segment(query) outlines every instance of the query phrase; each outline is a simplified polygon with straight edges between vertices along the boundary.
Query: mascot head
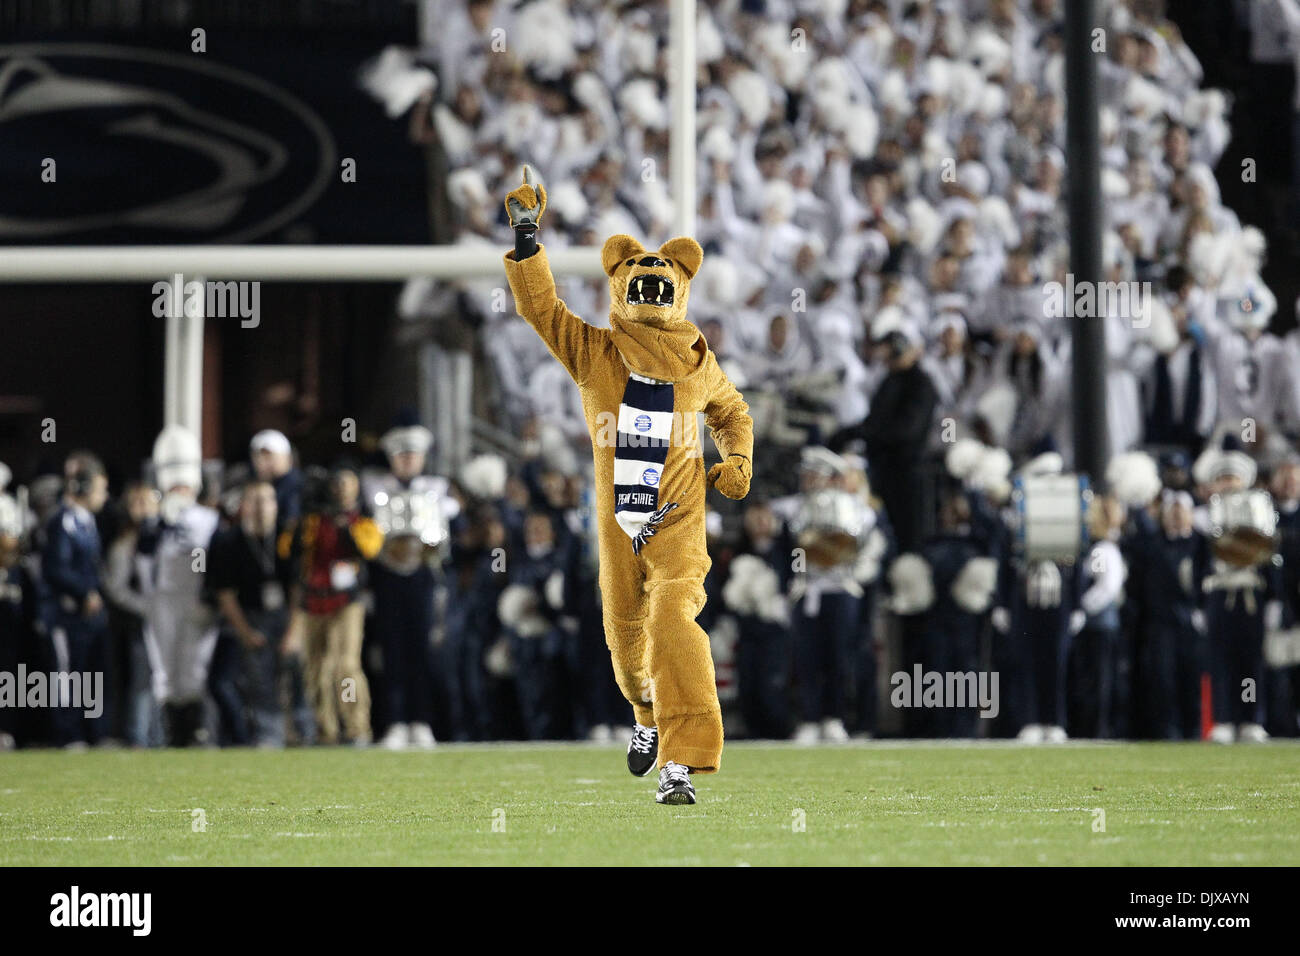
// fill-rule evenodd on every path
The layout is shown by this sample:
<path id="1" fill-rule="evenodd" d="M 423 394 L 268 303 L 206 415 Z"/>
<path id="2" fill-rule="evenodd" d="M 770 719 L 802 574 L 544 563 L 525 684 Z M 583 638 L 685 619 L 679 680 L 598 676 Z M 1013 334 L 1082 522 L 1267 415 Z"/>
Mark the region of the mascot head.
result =
<path id="1" fill-rule="evenodd" d="M 602 264 L 609 279 L 611 302 L 610 321 L 615 343 L 628 366 L 640 375 L 676 382 L 699 368 L 707 357 L 707 346 L 697 328 L 686 318 L 690 284 L 702 262 L 703 252 L 698 242 L 688 237 L 677 237 L 666 242 L 656 251 L 648 251 L 634 237 L 621 234 L 609 237 L 602 248 Z"/>
<path id="2" fill-rule="evenodd" d="M 703 251 L 696 241 L 688 237 L 677 237 L 666 242 L 656 251 L 647 251 L 640 242 L 631 236 L 621 234 L 610 237 L 603 245 L 602 262 L 610 281 L 611 311 L 627 319 L 665 328 L 677 320 L 685 320 L 690 282 L 697 273 L 703 258 Z"/>

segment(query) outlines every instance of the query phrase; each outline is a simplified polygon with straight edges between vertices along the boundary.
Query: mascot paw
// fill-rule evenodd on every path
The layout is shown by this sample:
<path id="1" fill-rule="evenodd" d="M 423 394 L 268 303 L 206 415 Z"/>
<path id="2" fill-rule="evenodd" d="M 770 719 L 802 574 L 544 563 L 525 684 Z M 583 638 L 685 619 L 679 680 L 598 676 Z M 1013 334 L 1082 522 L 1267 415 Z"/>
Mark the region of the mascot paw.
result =
<path id="1" fill-rule="evenodd" d="M 707 474 L 707 482 L 710 487 L 714 487 L 726 497 L 736 500 L 744 498 L 749 490 L 751 475 L 750 461 L 742 456 L 734 455 L 711 467 Z"/>
<path id="2" fill-rule="evenodd" d="M 530 167 L 523 165 L 523 184 L 507 194 L 505 205 L 512 227 L 533 225 L 538 227 L 547 202 L 545 189 L 542 185 L 534 183 Z"/>

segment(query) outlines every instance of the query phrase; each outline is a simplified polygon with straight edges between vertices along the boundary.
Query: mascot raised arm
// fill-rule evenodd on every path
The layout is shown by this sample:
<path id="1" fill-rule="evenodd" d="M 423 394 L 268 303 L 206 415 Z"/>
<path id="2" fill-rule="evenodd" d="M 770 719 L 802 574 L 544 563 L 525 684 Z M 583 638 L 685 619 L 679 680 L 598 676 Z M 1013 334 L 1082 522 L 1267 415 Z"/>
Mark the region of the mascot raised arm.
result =
<path id="1" fill-rule="evenodd" d="M 634 710 L 636 725 L 628 750 L 628 769 L 640 777 L 660 767 L 657 803 L 694 804 L 697 798 L 689 775 L 718 771 L 723 745 L 723 729 L 708 636 L 695 620 L 705 604 L 704 580 L 711 563 L 705 546 L 706 488 L 710 485 L 731 499 L 747 495 L 752 474 L 752 422 L 742 396 L 723 373 L 700 331 L 686 318 L 690 284 L 704 256 L 696 240 L 679 236 L 650 251 L 629 235 L 614 235 L 603 244 L 602 259 L 611 295 L 609 330 L 586 324 L 559 299 L 544 247 L 536 241 L 547 197 L 524 166 L 524 184 L 507 195 L 506 206 L 516 238 L 515 251 L 505 256 L 505 269 L 518 309 L 579 386 L 593 447 L 603 622 L 616 680 Z M 701 411 L 723 459 L 706 471 L 694 423 Z"/>

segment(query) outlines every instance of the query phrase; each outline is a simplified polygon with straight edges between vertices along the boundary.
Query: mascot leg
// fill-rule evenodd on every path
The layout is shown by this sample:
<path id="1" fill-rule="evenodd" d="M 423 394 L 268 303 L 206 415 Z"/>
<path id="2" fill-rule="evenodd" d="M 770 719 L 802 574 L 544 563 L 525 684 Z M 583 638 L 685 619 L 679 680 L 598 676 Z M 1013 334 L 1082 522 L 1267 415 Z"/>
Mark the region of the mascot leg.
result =
<path id="1" fill-rule="evenodd" d="M 633 552 L 630 540 L 615 526 L 616 538 L 611 535 L 602 540 L 612 541 L 614 547 L 602 547 L 599 579 L 604 629 L 616 681 L 621 691 L 633 708 L 636 721 L 644 726 L 655 727 L 655 717 L 651 700 L 651 685 L 646 656 L 646 623 L 648 604 L 645 592 L 644 571 L 639 559 Z"/>
<path id="2" fill-rule="evenodd" d="M 669 761 L 686 765 L 699 774 L 718 771 L 723 747 L 723 727 L 708 634 L 694 621 L 705 605 L 704 579 L 709 567 L 703 528 L 684 523 L 660 532 L 642 552 L 648 563 L 649 615 L 646 624 L 650 676 L 653 680 L 654 710 L 659 732 L 659 766 Z"/>

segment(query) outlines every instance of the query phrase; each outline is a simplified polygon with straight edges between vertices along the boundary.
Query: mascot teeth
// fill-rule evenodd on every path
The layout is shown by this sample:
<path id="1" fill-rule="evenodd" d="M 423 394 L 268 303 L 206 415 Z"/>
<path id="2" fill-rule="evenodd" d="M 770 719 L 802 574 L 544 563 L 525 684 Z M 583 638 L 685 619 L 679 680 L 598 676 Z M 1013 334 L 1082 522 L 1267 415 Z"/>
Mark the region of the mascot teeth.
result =
<path id="1" fill-rule="evenodd" d="M 671 280 L 664 277 L 640 275 L 634 278 L 629 284 L 626 302 L 630 304 L 647 304 L 662 307 L 672 306 L 673 300 L 673 286 Z M 655 291 L 651 291 L 649 279 L 655 280 L 656 286 Z"/>

